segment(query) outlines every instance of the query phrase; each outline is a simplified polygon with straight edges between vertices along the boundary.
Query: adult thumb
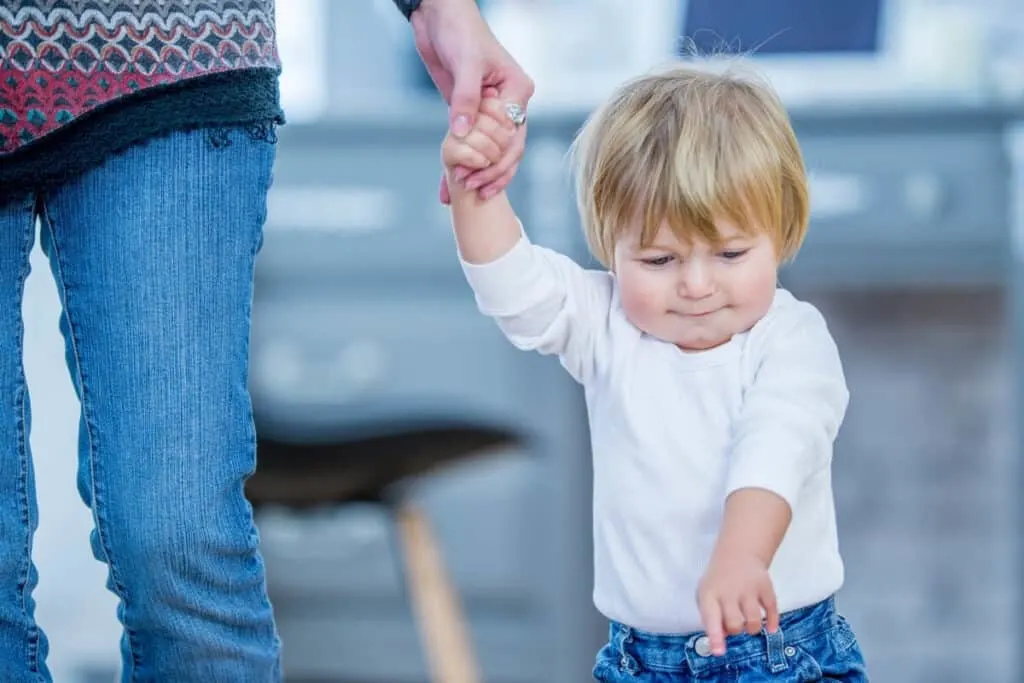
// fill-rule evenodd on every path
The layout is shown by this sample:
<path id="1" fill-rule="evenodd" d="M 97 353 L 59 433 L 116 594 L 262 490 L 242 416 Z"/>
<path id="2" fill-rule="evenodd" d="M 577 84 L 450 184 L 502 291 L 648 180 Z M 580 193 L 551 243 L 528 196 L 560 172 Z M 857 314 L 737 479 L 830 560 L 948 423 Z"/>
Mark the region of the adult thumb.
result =
<path id="1" fill-rule="evenodd" d="M 474 125 L 474 121 L 480 105 L 483 76 L 482 66 L 478 61 L 466 59 L 454 73 L 454 83 L 450 103 L 450 127 L 452 134 L 458 137 L 463 137 L 468 134 Z"/>

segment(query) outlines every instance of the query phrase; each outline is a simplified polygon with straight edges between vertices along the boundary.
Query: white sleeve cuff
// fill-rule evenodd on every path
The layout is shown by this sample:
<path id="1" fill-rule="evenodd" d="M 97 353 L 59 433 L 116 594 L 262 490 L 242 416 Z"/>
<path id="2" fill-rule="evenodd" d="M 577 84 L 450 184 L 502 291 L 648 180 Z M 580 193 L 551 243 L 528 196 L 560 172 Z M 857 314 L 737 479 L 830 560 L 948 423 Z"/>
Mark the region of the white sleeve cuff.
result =
<path id="1" fill-rule="evenodd" d="M 745 444 L 731 454 L 734 459 L 728 475 L 726 485 L 726 495 L 745 488 L 757 488 L 769 491 L 781 497 L 793 510 L 807 476 L 807 465 L 792 458 L 781 457 L 780 449 L 791 448 L 795 445 L 783 439 L 773 439 L 769 437 L 754 443 Z"/>

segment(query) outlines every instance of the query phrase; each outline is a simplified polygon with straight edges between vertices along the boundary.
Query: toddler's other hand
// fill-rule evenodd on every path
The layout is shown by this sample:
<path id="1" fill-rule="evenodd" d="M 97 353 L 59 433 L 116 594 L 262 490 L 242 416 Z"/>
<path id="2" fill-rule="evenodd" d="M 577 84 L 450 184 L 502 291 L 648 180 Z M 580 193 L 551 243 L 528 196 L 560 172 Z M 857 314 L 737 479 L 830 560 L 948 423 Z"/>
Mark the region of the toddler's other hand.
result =
<path id="1" fill-rule="evenodd" d="M 764 621 L 769 633 L 774 633 L 779 627 L 779 616 L 775 593 L 766 564 L 754 555 L 733 555 L 713 558 L 698 588 L 697 599 L 705 631 L 710 641 L 712 654 L 720 656 L 726 653 L 726 635 L 736 635 L 745 631 L 751 635 L 760 634 L 762 626 L 762 608 L 764 615 Z"/>

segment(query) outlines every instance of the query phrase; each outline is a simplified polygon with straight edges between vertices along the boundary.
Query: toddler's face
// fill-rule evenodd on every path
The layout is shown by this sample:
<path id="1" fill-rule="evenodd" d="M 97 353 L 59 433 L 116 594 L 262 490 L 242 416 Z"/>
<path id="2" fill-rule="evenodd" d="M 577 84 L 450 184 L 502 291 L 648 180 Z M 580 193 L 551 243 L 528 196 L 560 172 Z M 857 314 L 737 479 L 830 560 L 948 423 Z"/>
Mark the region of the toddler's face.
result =
<path id="1" fill-rule="evenodd" d="M 616 243 L 614 268 L 624 310 L 629 320 L 643 332 L 691 351 L 706 350 L 727 342 L 734 335 L 748 330 L 766 314 L 772 303 L 777 283 L 778 260 L 771 239 L 762 233 L 754 236 L 743 235 L 735 226 L 722 222 L 718 226 L 724 245 L 716 250 L 705 244 L 697 243 L 691 246 L 681 241 L 666 227 L 661 228 L 651 248 L 640 248 L 639 229 L 625 235 Z"/>

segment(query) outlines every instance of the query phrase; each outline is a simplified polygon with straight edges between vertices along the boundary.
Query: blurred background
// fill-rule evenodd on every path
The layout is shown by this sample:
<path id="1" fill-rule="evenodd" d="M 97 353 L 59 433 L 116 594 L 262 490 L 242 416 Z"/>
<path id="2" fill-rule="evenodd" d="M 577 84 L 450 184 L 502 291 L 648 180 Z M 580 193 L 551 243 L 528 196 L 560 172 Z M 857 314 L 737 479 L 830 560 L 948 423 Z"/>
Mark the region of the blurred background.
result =
<path id="1" fill-rule="evenodd" d="M 1024 451 L 1016 434 L 1024 372 L 1024 0 L 484 0 L 482 8 L 499 38 L 536 80 L 526 157 L 511 193 L 533 239 L 589 264 L 567 182 L 564 151 L 588 110 L 622 78 L 691 53 L 752 51 L 790 107 L 812 177 L 813 219 L 805 250 L 783 274 L 784 284 L 825 311 L 843 354 L 853 400 L 836 449 L 835 486 L 847 581 L 838 601 L 862 639 L 874 681 L 909 683 L 1010 683 L 1021 678 L 1020 458 Z M 261 442 L 259 525 L 291 683 L 460 683 L 429 672 L 442 622 L 414 608 L 416 596 L 445 586 L 433 569 L 444 568 L 457 595 L 475 658 L 487 683 L 585 682 L 606 630 L 590 602 L 590 471 L 583 396 L 553 360 L 518 352 L 477 312 L 457 265 L 445 209 L 437 204 L 438 148 L 447 118 L 413 48 L 408 27 L 389 0 L 280 0 L 278 10 L 286 111 L 254 305 L 252 384 Z M 78 683 L 115 680 L 118 630 L 103 568 L 88 552 L 90 518 L 74 490 L 78 405 L 63 365 L 58 299 L 41 255 L 37 254 L 25 302 L 27 370 L 33 395 L 41 526 L 37 542 L 39 619 L 50 634 L 56 680 Z M 394 510 L 420 509 L 434 534 L 434 565 L 424 535 L 402 534 Z M 383 506 L 372 495 L 394 482 Z"/>

